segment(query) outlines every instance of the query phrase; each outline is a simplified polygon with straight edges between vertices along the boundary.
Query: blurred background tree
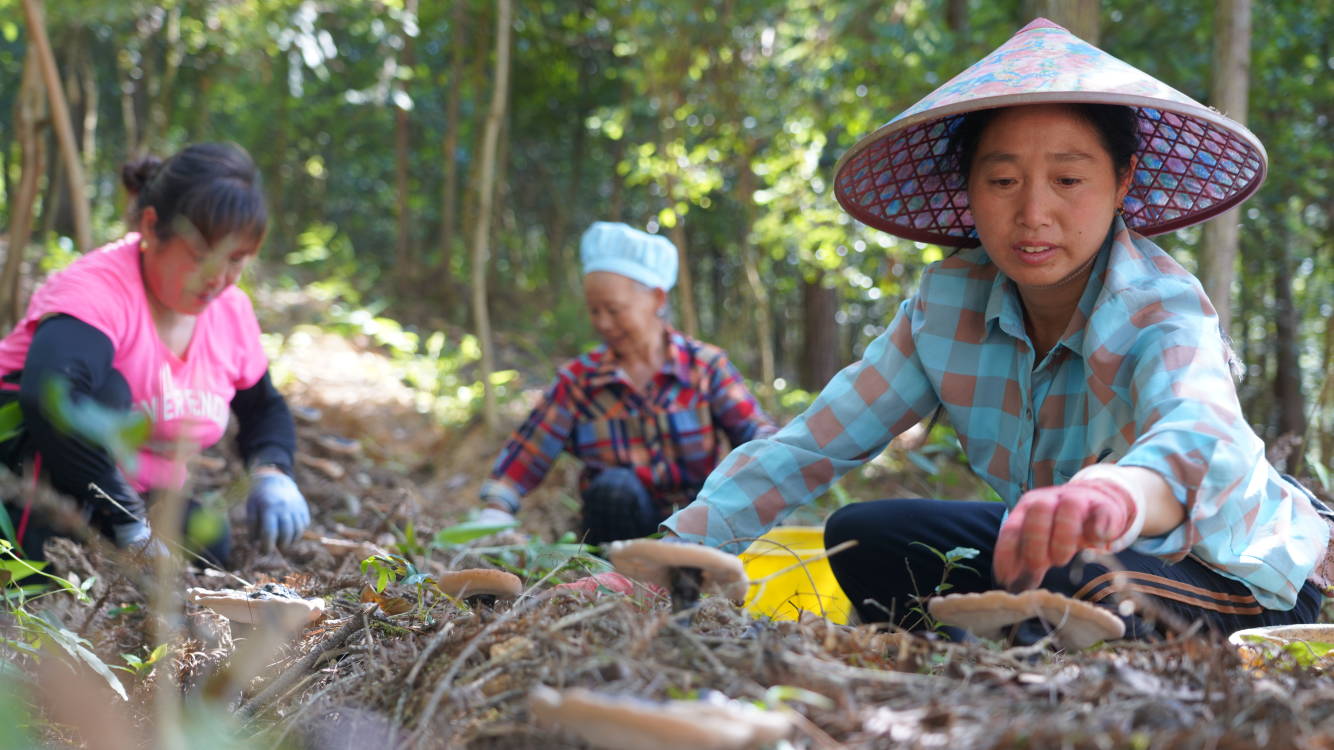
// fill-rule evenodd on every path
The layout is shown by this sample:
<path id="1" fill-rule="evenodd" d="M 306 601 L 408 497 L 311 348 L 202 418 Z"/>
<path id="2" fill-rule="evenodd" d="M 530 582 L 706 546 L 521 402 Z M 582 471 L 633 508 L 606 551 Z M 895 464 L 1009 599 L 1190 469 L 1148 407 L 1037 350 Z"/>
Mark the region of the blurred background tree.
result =
<path id="1" fill-rule="evenodd" d="M 1250 17 L 1247 121 L 1268 147 L 1272 168 L 1264 188 L 1236 215 L 1238 259 L 1230 265 L 1231 333 L 1248 369 L 1240 391 L 1248 416 L 1288 468 L 1325 474 L 1334 459 L 1334 327 L 1334 245 L 1331 241 L 1334 87 L 1334 5 L 1288 0 L 1256 3 L 932 0 L 821 2 L 813 0 L 533 0 L 513 6 L 509 70 L 495 156 L 494 199 L 483 227 L 490 251 L 484 277 L 500 368 L 521 356 L 548 369 L 592 342 L 578 285 L 578 237 L 594 219 L 621 220 L 671 237 L 687 261 L 674 301 L 678 325 L 726 348 L 772 407 L 795 408 L 880 332 L 925 265 L 944 256 L 941 248 L 891 237 L 849 221 L 832 199 L 833 164 L 853 143 L 995 46 L 1041 11 L 1097 37 L 1101 46 L 1208 104 L 1235 87 L 1215 61 L 1220 25 L 1241 7 Z M 266 176 L 274 218 L 263 266 L 249 283 L 277 289 L 316 289 L 333 303 L 389 316 L 422 336 L 445 330 L 447 348 L 477 328 L 469 290 L 481 206 L 483 137 L 494 84 L 497 6 L 494 0 L 124 0 L 47 0 L 43 12 L 86 183 L 95 245 L 123 231 L 119 164 L 146 151 L 165 155 L 191 140 L 230 139 L 252 151 Z M 75 254 L 76 214 L 45 84 L 28 55 L 33 47 L 20 0 L 0 1 L 0 184 L 7 276 L 0 276 L 0 315 L 7 321 L 36 278 Z M 1206 234 L 1198 226 L 1162 238 L 1162 244 L 1191 269 L 1200 269 Z"/>

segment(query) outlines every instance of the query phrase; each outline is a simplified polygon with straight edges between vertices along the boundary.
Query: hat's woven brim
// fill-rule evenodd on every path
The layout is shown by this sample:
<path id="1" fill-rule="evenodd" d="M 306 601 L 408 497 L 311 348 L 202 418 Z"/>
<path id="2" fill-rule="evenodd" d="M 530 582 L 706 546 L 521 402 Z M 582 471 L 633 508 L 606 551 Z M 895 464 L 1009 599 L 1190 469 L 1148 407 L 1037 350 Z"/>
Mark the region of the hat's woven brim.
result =
<path id="1" fill-rule="evenodd" d="M 972 246 L 978 243 L 965 185 L 947 145 L 950 133 L 965 113 L 983 109 L 1045 103 L 1100 103 L 1133 106 L 1138 114 L 1140 144 L 1138 166 L 1123 208 L 1126 225 L 1144 235 L 1167 232 L 1205 220 L 1245 200 L 1258 189 L 1265 176 L 1267 159 L 1263 146 L 1248 129 L 1053 26 L 1035 28 L 1036 23 L 1020 32 L 1005 46 L 854 146 L 836 166 L 835 195 L 842 206 L 855 218 L 868 225 L 908 239 L 950 246 Z M 1156 83 L 1163 93 L 1157 95 L 1095 90 L 1020 90 L 1021 84 L 1009 86 L 1010 94 L 970 96 L 971 81 L 959 82 L 980 66 L 989 64 L 987 85 L 995 88 L 995 58 L 1029 31 L 1063 35 L 1062 44 L 1083 46 L 1077 52 L 1087 58 L 1091 52 L 1115 65 L 1118 81 L 1127 80 L 1126 69 L 1151 83 L 1136 79 L 1133 87 L 1142 90 Z M 1048 64 L 1070 50 L 1066 46 L 1041 62 Z M 1033 54 L 1031 42 L 1018 52 Z"/>

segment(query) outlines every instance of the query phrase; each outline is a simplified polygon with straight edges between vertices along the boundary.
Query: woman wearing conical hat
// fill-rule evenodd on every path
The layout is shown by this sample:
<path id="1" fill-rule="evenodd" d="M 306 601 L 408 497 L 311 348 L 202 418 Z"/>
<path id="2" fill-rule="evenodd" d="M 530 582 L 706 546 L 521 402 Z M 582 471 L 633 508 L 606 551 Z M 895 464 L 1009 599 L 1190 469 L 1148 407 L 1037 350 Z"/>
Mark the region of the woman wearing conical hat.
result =
<path id="1" fill-rule="evenodd" d="M 894 436 L 941 409 L 953 424 L 972 469 L 998 493 L 1004 503 L 905 499 L 858 503 L 835 512 L 826 525 L 827 546 L 855 539 L 859 545 L 830 559 L 835 573 L 863 619 L 922 627 L 912 609 L 940 583 L 944 565 L 936 552 L 971 546 L 982 554 L 949 574 L 953 593 L 1044 588 L 1109 608 L 1124 619 L 1129 637 L 1161 635 L 1163 620 L 1198 621 L 1215 630 L 1314 621 L 1322 599 L 1315 578 L 1331 534 L 1312 496 L 1266 461 L 1263 443 L 1244 420 L 1230 371 L 1231 353 L 1199 282 L 1146 237 L 1202 221 L 1244 201 L 1257 189 L 1267 169 L 1264 148 L 1246 128 L 1039 18 L 993 52 L 855 146 L 837 167 L 836 195 L 855 219 L 898 236 L 962 249 L 924 271 L 917 294 L 903 303 L 887 331 L 868 346 L 863 359 L 837 374 L 807 411 L 775 435 L 740 447 L 710 476 L 696 502 L 664 522 L 666 529 L 689 540 L 715 544 L 759 535 L 849 471 L 880 453 Z M 1154 605 L 1132 613 L 1129 600 Z"/>

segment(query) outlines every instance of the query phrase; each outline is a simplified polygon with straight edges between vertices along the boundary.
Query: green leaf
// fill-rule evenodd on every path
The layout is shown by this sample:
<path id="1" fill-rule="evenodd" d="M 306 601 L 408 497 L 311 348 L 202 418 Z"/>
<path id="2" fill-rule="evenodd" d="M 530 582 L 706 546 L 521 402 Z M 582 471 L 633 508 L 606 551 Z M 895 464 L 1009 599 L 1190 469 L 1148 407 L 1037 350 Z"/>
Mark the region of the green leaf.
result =
<path id="1" fill-rule="evenodd" d="M 113 691 L 123 700 L 128 701 L 128 697 L 123 686 L 110 667 L 87 647 L 88 642 L 70 631 L 46 620 L 42 619 L 37 621 L 45 624 L 44 633 L 52 642 L 59 646 L 69 655 L 82 662 L 100 676 L 104 678 Z"/>
<path id="2" fill-rule="evenodd" d="M 0 442 L 5 442 L 16 436 L 22 431 L 23 417 L 19 401 L 13 401 L 0 407 Z"/>
<path id="3" fill-rule="evenodd" d="M 966 559 L 973 559 L 979 556 L 980 552 L 976 548 L 962 547 L 957 547 L 951 549 L 945 553 L 945 557 L 946 561 L 951 563 Z"/>
<path id="4" fill-rule="evenodd" d="M 149 436 L 152 427 L 145 415 L 137 410 L 126 411 L 106 408 L 89 397 L 76 401 L 72 398 L 68 381 L 54 376 L 45 383 L 42 393 L 42 407 L 57 429 L 80 437 L 107 450 L 116 461 L 132 471 L 136 465 L 138 448 Z"/>
<path id="5" fill-rule="evenodd" d="M 1295 641 L 1284 644 L 1283 651 L 1290 655 L 1297 663 L 1304 667 L 1310 667 L 1334 650 L 1334 643 L 1307 641 Z"/>
<path id="6" fill-rule="evenodd" d="M 494 534 L 517 527 L 518 521 L 497 524 L 472 521 L 467 521 L 441 530 L 434 535 L 433 546 L 447 548 L 464 544 Z"/>
<path id="7" fill-rule="evenodd" d="M 4 560 L 0 562 L 0 571 L 4 571 L 10 574 L 12 582 L 16 582 L 41 571 L 46 566 L 46 562 L 33 562 L 21 560 Z"/>

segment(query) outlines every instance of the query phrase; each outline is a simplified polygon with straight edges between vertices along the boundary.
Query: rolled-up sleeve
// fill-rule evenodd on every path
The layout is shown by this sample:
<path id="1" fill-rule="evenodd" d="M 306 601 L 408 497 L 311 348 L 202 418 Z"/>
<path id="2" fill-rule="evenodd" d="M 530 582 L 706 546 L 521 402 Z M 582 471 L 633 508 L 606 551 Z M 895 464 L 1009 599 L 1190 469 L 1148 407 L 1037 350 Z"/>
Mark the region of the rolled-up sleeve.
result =
<path id="1" fill-rule="evenodd" d="M 683 538 L 737 552 L 792 512 L 822 494 L 841 476 L 879 454 L 893 437 L 919 421 L 940 403 L 923 369 L 913 338 L 913 317 L 920 312 L 914 298 L 903 303 L 888 330 L 870 343 L 863 359 L 838 372 L 807 410 L 771 437 L 752 440 L 737 448 L 711 473 L 695 501 L 665 521 L 663 526 Z"/>
<path id="2" fill-rule="evenodd" d="M 576 419 L 569 399 L 570 387 L 567 374 L 562 372 L 545 392 L 522 426 L 513 433 L 495 462 L 490 476 L 479 493 L 484 501 L 496 501 L 507 506 L 513 512 L 518 510 L 521 498 L 540 484 L 566 446 Z"/>
<path id="3" fill-rule="evenodd" d="M 737 370 L 725 354 L 720 353 L 708 363 L 707 372 L 710 409 L 715 422 L 725 433 L 734 447 L 754 439 L 767 437 L 777 432 L 777 427 L 765 413 Z"/>
<path id="4" fill-rule="evenodd" d="M 1330 531 L 1303 494 L 1279 475 L 1266 458 L 1262 441 L 1246 422 L 1233 385 L 1217 320 L 1206 298 L 1194 285 L 1182 280 L 1180 290 L 1161 297 L 1160 302 L 1137 306 L 1132 294 L 1124 301 L 1133 312 L 1128 317 L 1141 329 L 1125 362 L 1134 414 L 1136 439 L 1118 463 L 1151 469 L 1162 475 L 1186 510 L 1186 520 L 1168 534 L 1140 539 L 1132 548 L 1173 562 L 1192 554 L 1222 574 L 1249 584 L 1262 606 L 1279 610 L 1291 609 L 1304 582 L 1325 549 Z"/>

